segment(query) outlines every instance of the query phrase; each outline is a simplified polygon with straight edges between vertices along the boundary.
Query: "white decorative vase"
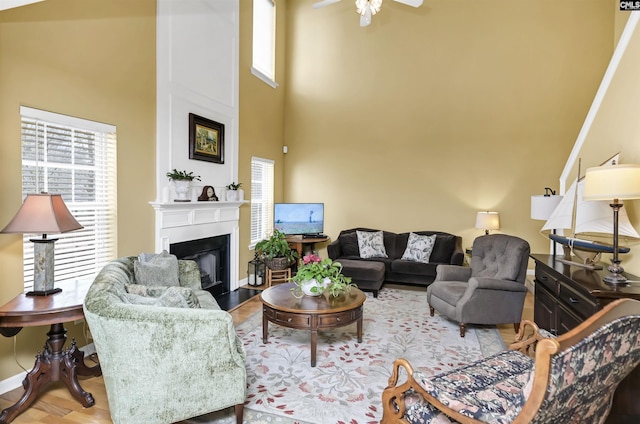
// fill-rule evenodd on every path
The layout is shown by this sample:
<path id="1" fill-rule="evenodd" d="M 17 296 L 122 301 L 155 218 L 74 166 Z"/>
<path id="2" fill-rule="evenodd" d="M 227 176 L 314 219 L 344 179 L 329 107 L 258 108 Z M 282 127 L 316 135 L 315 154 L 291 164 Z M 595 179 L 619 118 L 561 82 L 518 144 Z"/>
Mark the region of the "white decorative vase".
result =
<path id="1" fill-rule="evenodd" d="M 321 296 L 324 292 L 329 286 L 331 282 L 330 278 L 325 278 L 322 282 L 318 282 L 315 278 L 302 283 L 301 289 L 304 294 L 308 296 Z"/>
<path id="2" fill-rule="evenodd" d="M 239 199 L 239 195 L 238 190 L 227 190 L 226 193 L 226 200 L 229 201 L 238 201 Z"/>
<path id="3" fill-rule="evenodd" d="M 190 200 L 188 196 L 190 184 L 190 180 L 174 180 L 175 189 L 176 193 L 176 197 L 173 201 L 180 202 L 189 202 Z"/>

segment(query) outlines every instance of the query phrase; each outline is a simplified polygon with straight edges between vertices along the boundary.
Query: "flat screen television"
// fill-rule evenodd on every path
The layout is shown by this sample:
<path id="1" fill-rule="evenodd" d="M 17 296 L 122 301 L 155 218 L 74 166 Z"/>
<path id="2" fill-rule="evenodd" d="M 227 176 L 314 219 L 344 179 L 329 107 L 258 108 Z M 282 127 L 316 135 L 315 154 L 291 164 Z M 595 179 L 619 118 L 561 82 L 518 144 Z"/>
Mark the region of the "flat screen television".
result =
<path id="1" fill-rule="evenodd" d="M 276 203 L 274 206 L 274 228 L 288 235 L 298 234 L 307 235 L 322 234 L 324 230 L 324 203 Z"/>

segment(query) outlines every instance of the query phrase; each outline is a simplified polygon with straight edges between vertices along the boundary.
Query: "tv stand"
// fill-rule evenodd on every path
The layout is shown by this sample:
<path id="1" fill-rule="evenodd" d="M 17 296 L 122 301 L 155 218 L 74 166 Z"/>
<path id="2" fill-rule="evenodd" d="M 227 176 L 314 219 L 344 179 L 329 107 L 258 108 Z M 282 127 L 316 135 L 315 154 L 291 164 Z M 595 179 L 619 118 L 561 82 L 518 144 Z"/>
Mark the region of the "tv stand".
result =
<path id="1" fill-rule="evenodd" d="M 314 251 L 314 243 L 320 243 L 328 241 L 330 239 L 325 235 L 308 235 L 311 237 L 306 237 L 307 235 L 287 235 L 285 238 L 291 248 L 297 251 L 299 258 L 302 258 L 305 250 L 310 251 L 308 250 Z"/>

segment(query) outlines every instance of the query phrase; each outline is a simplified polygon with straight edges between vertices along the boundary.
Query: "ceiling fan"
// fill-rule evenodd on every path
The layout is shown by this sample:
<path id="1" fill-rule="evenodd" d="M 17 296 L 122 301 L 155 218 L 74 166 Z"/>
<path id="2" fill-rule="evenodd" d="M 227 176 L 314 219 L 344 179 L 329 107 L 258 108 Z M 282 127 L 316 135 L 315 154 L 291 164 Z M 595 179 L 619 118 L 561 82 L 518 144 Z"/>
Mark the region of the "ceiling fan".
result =
<path id="1" fill-rule="evenodd" d="M 371 22 L 372 16 L 379 12 L 382 4 L 382 0 L 355 0 L 356 9 L 358 14 L 360 14 L 360 27 L 368 26 Z M 409 6 L 416 7 L 422 6 L 423 0 L 393 0 L 395 1 Z M 322 0 L 311 5 L 314 8 L 321 8 L 338 2 L 342 0 Z"/>

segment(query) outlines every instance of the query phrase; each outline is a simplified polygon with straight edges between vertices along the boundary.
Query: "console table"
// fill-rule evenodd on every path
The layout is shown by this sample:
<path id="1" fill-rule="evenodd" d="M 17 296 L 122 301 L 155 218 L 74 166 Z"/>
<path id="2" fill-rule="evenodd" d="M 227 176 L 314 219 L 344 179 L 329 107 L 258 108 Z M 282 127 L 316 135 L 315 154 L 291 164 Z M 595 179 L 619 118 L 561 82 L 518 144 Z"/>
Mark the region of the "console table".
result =
<path id="1" fill-rule="evenodd" d="M 571 266 L 557 261 L 553 255 L 532 254 L 531 258 L 535 261 L 535 284 L 534 321 L 539 327 L 547 330 L 556 335 L 565 333 L 572 329 L 609 303 L 621 298 L 629 298 L 640 300 L 640 283 L 630 283 L 624 286 L 614 287 L 602 281 L 608 273 L 605 265 L 603 270 L 588 270 L 575 266 Z M 615 394 L 611 412 L 606 423 L 640 423 L 640 404 L 637 400 L 640 396 L 640 367 L 637 368 L 622 381 Z M 640 281 L 637 276 L 625 273 L 626 277 L 631 281 Z"/>
<path id="2" fill-rule="evenodd" d="M 101 376 L 100 365 L 89 367 L 84 363 L 84 353 L 77 348 L 74 340 L 69 349 L 63 349 L 67 336 L 63 323 L 84 318 L 82 304 L 92 280 L 56 283 L 56 286 L 62 288 L 62 292 L 47 296 L 27 296 L 23 293 L 19 295 L 0 308 L 0 334 L 9 337 L 14 336 L 24 327 L 51 325 L 43 353 L 37 353 L 34 367 L 26 376 L 22 383 L 25 391 L 22 397 L 12 406 L 3 410 L 0 416 L 0 424 L 9 423 L 18 415 L 32 404 L 40 392 L 50 382 L 63 381 L 73 397 L 85 407 L 94 406 L 95 400 L 91 394 L 83 390 L 78 381 L 78 376 Z"/>

